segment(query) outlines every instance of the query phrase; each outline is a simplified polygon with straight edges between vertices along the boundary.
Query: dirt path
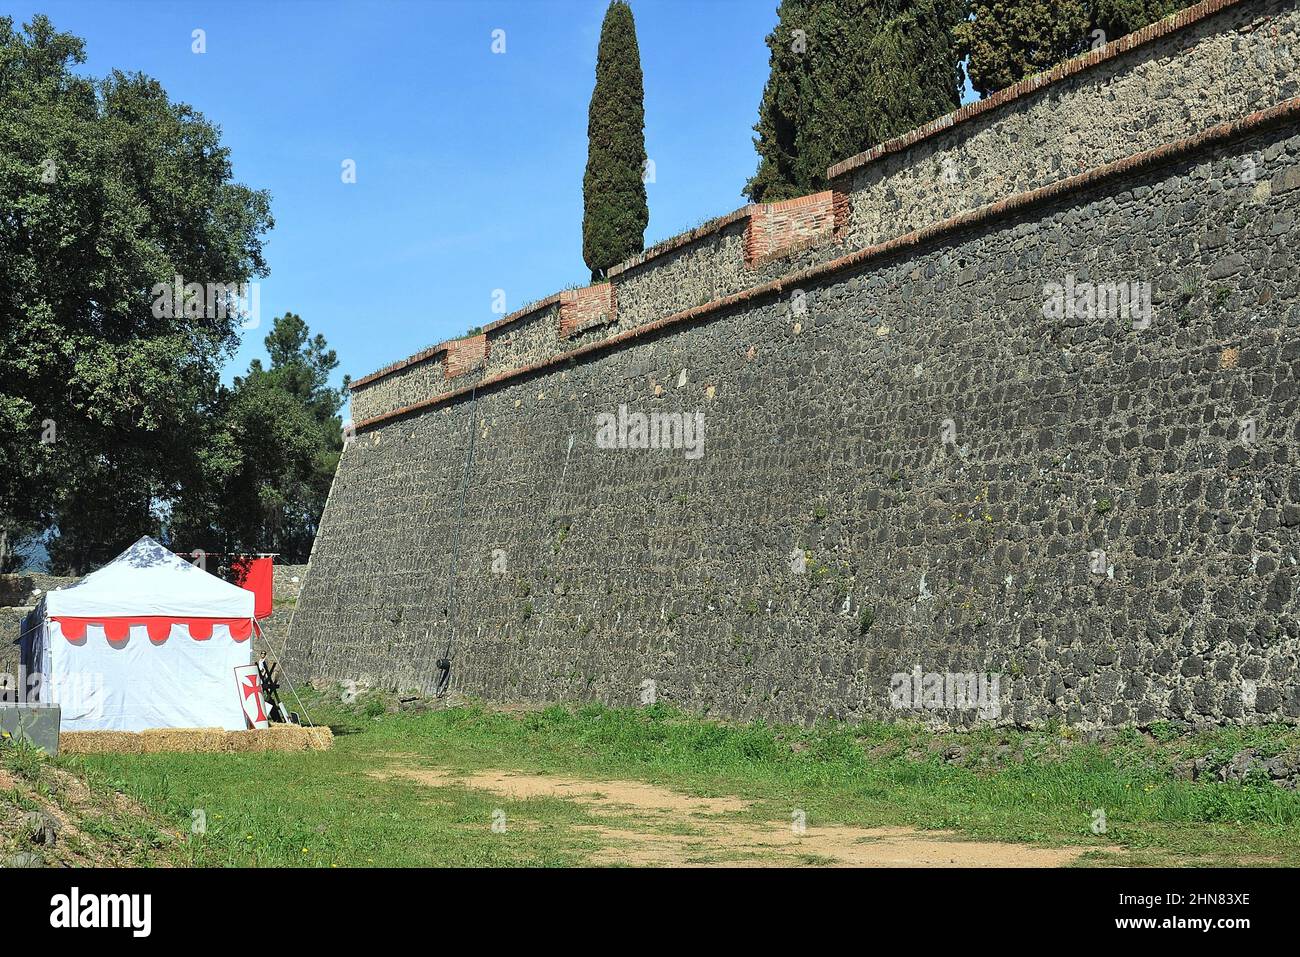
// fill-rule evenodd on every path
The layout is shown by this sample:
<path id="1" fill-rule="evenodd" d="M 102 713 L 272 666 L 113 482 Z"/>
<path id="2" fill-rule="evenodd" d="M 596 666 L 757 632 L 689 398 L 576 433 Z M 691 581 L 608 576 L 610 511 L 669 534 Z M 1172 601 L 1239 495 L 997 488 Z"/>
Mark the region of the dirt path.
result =
<path id="1" fill-rule="evenodd" d="M 575 826 L 598 837 L 605 846 L 592 855 L 591 864 L 626 864 L 650 866 L 798 866 L 802 865 L 900 867 L 1054 867 L 1069 864 L 1087 849 L 1083 848 L 1043 848 L 1020 844 L 964 840 L 948 832 L 924 831 L 899 827 L 869 828 L 834 826 L 797 828 L 794 821 L 758 823 L 739 816 L 751 803 L 735 797 L 713 798 L 695 797 L 643 782 L 620 780 L 590 780 L 493 770 L 461 775 L 442 769 L 398 768 L 388 772 L 371 772 L 378 777 L 400 777 L 433 787 L 460 786 L 483 790 L 517 801 L 541 796 L 580 802 L 596 816 L 610 819 L 608 824 Z"/>

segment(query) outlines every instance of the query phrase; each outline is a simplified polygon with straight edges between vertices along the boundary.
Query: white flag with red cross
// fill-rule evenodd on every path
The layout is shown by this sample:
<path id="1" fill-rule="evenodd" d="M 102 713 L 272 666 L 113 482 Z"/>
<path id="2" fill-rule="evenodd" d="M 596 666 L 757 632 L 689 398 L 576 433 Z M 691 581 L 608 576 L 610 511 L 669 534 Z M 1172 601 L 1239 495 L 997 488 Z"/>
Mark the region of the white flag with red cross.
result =
<path id="1" fill-rule="evenodd" d="M 235 668 L 236 677 L 241 703 L 250 728 L 264 729 L 269 727 L 269 720 L 263 696 L 259 673 L 256 665 L 246 665 Z"/>

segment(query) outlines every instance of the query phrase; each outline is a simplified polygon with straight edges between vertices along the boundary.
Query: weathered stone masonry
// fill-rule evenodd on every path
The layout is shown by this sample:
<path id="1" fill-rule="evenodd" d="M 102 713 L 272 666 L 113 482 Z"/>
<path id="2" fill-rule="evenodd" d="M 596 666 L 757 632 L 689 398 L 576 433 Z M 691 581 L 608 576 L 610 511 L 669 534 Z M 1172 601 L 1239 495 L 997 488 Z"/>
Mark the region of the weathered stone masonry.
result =
<path id="1" fill-rule="evenodd" d="M 720 715 L 799 720 L 887 715 L 891 675 L 908 670 L 1001 673 L 1004 721 L 1113 725 L 1169 718 L 1246 722 L 1300 719 L 1300 636 L 1295 589 L 1300 521 L 1296 220 L 1300 205 L 1296 2 L 1206 3 L 1115 45 L 833 169 L 834 190 L 779 209 L 746 207 L 612 269 L 606 285 L 556 295 L 457 343 L 444 344 L 357 384 L 353 401 L 359 436 L 344 451 L 287 644 L 292 671 L 430 689 L 447 629 L 446 580 L 455 574 L 453 686 L 496 699 L 638 701 L 646 678 L 661 699 Z M 705 452 L 596 448 L 595 417 L 619 410 L 705 413 Z M 1153 311 L 1149 327 L 1123 316 L 1046 316 L 1045 289 L 1070 281 L 1149 283 Z M 471 418 L 476 423 L 474 468 L 463 513 L 457 508 Z M 971 711 L 928 715 L 968 724 Z"/>

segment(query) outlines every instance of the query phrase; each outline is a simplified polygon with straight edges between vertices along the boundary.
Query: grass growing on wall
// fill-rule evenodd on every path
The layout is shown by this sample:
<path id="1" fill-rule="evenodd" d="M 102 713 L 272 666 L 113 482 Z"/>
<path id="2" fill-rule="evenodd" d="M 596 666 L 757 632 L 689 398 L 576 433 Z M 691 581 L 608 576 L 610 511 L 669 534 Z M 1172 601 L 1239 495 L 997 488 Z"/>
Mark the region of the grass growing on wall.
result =
<path id="1" fill-rule="evenodd" d="M 514 800 L 452 780 L 435 786 L 389 775 L 394 767 L 464 772 L 497 769 L 600 780 L 645 780 L 689 795 L 736 796 L 750 803 L 734 815 L 755 824 L 789 821 L 794 808 L 806 813 L 809 828 L 835 824 L 943 829 L 978 838 L 1090 848 L 1080 863 L 1300 864 L 1300 795 L 1265 781 L 1246 783 L 1178 779 L 1173 770 L 1182 759 L 1257 747 L 1265 755 L 1300 746 L 1300 732 L 1281 728 L 1231 729 L 1202 734 L 1124 732 L 1103 744 L 1084 744 L 1063 733 L 986 731 L 963 735 L 933 735 L 915 726 L 876 723 L 803 729 L 755 724 L 729 725 L 686 716 L 667 708 L 554 707 L 518 715 L 473 706 L 414 713 L 390 713 L 374 694 L 349 707 L 315 704 L 316 717 L 336 727 L 335 749 L 324 753 L 101 755 L 62 759 L 60 763 L 86 773 L 98 787 L 122 791 L 186 836 L 175 851 L 179 862 L 200 865 L 327 866 L 502 865 L 564 866 L 582 863 L 607 842 L 599 827 L 610 822 L 581 803 L 548 796 Z M 506 835 L 491 830 L 494 811 L 512 822 Z M 1092 833 L 1097 808 L 1105 811 L 1106 833 Z M 197 810 L 206 818 L 206 834 L 193 834 Z"/>

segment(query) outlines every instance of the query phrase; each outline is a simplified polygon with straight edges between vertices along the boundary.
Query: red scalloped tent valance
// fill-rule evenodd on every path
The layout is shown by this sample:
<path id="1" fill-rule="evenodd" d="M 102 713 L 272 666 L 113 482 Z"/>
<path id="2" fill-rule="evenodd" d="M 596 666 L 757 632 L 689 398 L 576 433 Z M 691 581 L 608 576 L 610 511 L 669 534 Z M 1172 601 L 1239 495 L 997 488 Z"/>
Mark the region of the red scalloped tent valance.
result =
<path id="1" fill-rule="evenodd" d="M 215 625 L 226 625 L 232 638 L 238 642 L 246 641 L 252 633 L 252 619 L 148 616 L 110 617 L 88 617 L 50 616 L 60 624 L 62 633 L 70 642 L 84 639 L 87 625 L 94 624 L 103 626 L 108 642 L 122 643 L 129 637 L 131 625 L 145 625 L 150 641 L 157 645 L 167 640 L 174 625 L 184 625 L 194 640 L 202 641 L 211 639 Z"/>

